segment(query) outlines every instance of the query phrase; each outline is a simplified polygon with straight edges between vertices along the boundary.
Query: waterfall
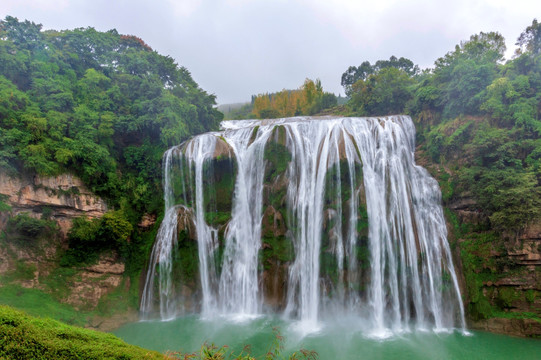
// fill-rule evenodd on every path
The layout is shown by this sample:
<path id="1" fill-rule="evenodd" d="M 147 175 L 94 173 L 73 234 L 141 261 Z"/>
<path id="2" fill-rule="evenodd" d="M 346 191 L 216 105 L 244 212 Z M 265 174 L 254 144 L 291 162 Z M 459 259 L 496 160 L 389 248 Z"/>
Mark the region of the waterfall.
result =
<path id="1" fill-rule="evenodd" d="M 464 326 L 464 312 L 450 251 L 438 184 L 424 169 L 414 163 L 415 127 L 408 116 L 392 116 L 383 118 L 316 118 L 304 117 L 270 120 L 223 121 L 221 132 L 203 134 L 169 150 L 164 156 L 164 188 L 166 212 L 153 249 L 141 304 L 144 314 L 159 307 L 161 319 L 168 318 L 182 311 L 182 298 L 171 275 L 176 249 L 183 242 L 177 239 L 179 213 L 194 222 L 199 264 L 200 311 L 203 315 L 230 314 L 249 316 L 260 314 L 264 310 L 266 295 L 262 289 L 262 275 L 268 265 L 287 267 L 287 279 L 282 303 L 284 315 L 314 326 L 328 313 L 340 312 L 362 316 L 367 320 L 374 334 L 381 336 L 414 328 L 440 330 Z M 286 229 L 279 234 L 292 249 L 291 258 L 262 260 L 263 249 L 280 246 L 267 244 L 269 234 L 263 234 L 262 225 L 270 214 L 274 214 L 274 221 L 284 218 Z M 224 177 L 221 162 L 225 158 L 235 166 L 234 187 L 229 191 L 219 190 Z M 208 217 L 223 213 L 227 207 L 229 217 L 213 222 Z M 231 196 L 230 203 L 222 199 L 224 192 Z M 267 272 L 266 277 L 279 275 Z"/>

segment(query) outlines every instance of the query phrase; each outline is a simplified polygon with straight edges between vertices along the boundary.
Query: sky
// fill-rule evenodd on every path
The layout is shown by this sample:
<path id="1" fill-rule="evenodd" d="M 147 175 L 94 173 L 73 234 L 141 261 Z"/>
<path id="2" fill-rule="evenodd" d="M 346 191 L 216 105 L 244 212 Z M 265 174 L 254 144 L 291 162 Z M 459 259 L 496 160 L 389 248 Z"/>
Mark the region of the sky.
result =
<path id="1" fill-rule="evenodd" d="M 171 56 L 178 64 L 187 68 L 201 88 L 217 96 L 217 104 L 223 104 L 250 101 L 251 95 L 299 88 L 306 78 L 321 80 L 324 90 L 343 95 L 344 91 L 340 84 L 341 75 L 351 65 L 357 66 L 367 59 L 370 63 L 393 56 L 409 58 L 422 68 L 432 67 L 436 59 L 453 50 L 455 45 L 480 32 L 498 31 L 505 37 L 507 45 L 506 57 L 510 58 L 514 52 L 516 39 L 535 18 L 541 21 L 541 1 L 536 0 L 330 0 L 0 0 L 0 19 L 8 15 L 42 24 L 44 29 L 62 30 L 84 27 L 93 27 L 101 32 L 115 28 L 119 33 L 138 36 L 160 54 Z"/>

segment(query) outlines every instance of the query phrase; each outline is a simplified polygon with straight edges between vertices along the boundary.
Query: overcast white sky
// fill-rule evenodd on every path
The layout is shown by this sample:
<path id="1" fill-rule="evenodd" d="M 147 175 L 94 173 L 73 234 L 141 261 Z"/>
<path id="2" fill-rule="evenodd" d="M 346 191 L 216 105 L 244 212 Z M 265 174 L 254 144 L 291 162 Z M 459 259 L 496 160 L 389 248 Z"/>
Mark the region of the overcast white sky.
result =
<path id="1" fill-rule="evenodd" d="M 249 101 L 252 94 L 298 88 L 306 78 L 320 78 L 326 91 L 344 94 L 340 84 L 341 74 L 351 65 L 357 65 L 366 60 L 373 62 L 379 59 L 387 59 L 392 55 L 409 58 L 423 68 L 432 66 L 435 60 L 454 48 L 459 42 L 478 32 L 498 31 L 506 38 L 509 57 L 514 50 L 517 37 L 536 18 L 541 21 L 541 1 L 537 0 L 336 0 L 52 0 L 0 0 L 0 18 L 9 15 L 43 24 L 44 28 L 60 30 L 91 26 L 102 32 L 116 27 L 119 33 L 137 35 L 161 55 L 169 55 L 191 72 L 193 77 L 203 89 L 216 95 L 219 104 Z"/>

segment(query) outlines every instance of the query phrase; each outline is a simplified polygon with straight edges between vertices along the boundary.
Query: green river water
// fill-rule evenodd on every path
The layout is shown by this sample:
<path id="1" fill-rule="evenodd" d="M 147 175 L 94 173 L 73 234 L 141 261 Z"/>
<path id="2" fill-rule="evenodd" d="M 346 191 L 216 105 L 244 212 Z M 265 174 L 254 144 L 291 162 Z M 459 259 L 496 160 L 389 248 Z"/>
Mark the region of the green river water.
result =
<path id="1" fill-rule="evenodd" d="M 300 324 L 274 317 L 260 317 L 255 319 L 240 321 L 228 318 L 216 318 L 212 320 L 204 320 L 197 316 L 186 316 L 170 321 L 144 321 L 128 324 L 118 329 L 115 334 L 129 343 L 146 348 L 163 352 L 168 351 L 197 352 L 203 343 L 213 343 L 218 346 L 227 345 L 239 353 L 245 345 L 251 345 L 252 355 L 260 356 L 270 349 L 275 338 L 272 328 L 277 328 L 284 339 L 284 355 L 302 348 L 317 351 L 320 360 L 345 359 L 518 359 L 528 360 L 541 359 L 541 340 L 517 338 L 483 332 L 471 332 L 466 336 L 460 331 L 449 332 L 415 331 L 382 337 L 381 334 L 372 334 L 370 330 L 363 327 L 363 320 L 353 318 L 337 318 L 320 326 L 319 331 L 305 332 Z"/>

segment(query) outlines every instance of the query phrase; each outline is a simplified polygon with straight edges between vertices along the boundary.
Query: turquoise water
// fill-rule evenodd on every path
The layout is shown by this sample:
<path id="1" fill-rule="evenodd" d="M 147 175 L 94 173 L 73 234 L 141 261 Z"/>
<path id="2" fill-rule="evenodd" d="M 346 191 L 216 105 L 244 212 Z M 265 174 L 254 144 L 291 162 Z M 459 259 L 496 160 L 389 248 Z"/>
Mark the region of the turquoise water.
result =
<path id="1" fill-rule="evenodd" d="M 218 346 L 227 345 L 238 353 L 247 345 L 251 345 L 253 355 L 260 356 L 270 349 L 275 338 L 272 328 L 277 328 L 284 339 L 284 353 L 288 354 L 301 348 L 317 351 L 321 360 L 332 359 L 498 359 L 541 359 L 541 340 L 517 338 L 482 332 L 471 332 L 468 336 L 459 331 L 437 333 L 430 331 L 417 330 L 400 334 L 374 334 L 368 329 L 363 328 L 362 320 L 354 318 L 334 319 L 333 322 L 324 323 L 317 329 L 311 326 L 309 331 L 301 324 L 274 317 L 261 317 L 249 320 L 238 320 L 230 318 L 201 319 L 197 316 L 188 316 L 169 321 L 147 321 L 128 324 L 113 332 L 127 342 L 146 348 L 163 352 L 168 351 L 197 352 L 203 343 L 213 343 Z"/>

